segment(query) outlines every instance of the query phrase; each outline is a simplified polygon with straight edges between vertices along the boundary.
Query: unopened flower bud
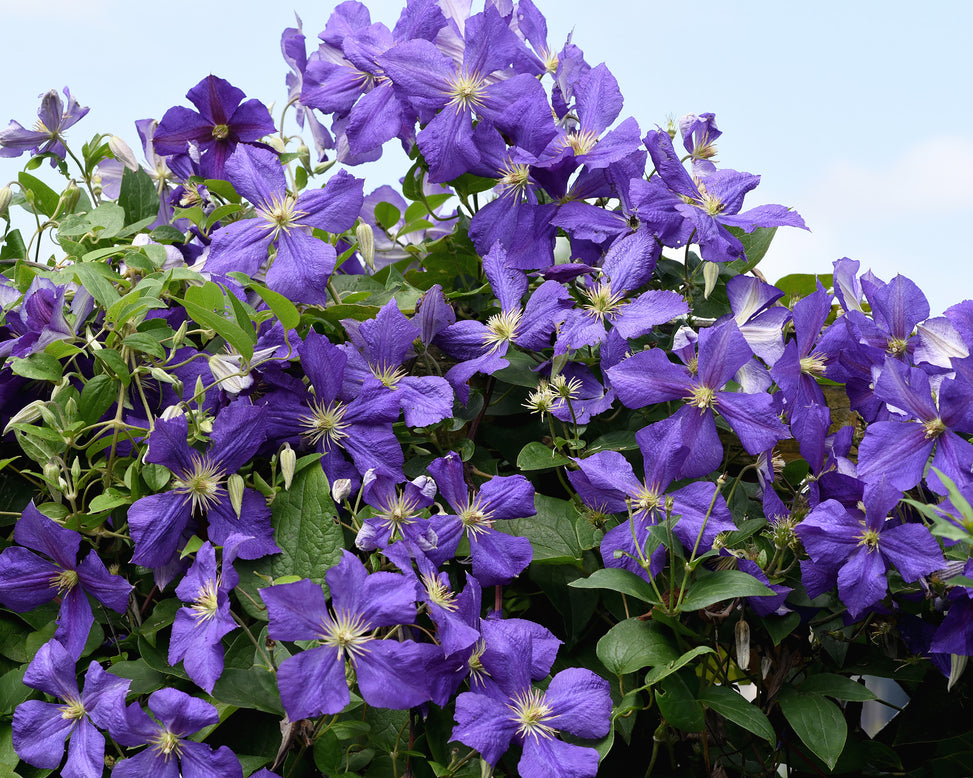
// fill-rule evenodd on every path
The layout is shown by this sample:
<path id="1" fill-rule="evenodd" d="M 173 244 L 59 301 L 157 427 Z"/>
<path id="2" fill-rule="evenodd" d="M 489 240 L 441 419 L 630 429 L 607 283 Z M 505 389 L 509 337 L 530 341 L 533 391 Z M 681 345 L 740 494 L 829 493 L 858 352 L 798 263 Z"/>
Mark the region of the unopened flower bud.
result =
<path id="1" fill-rule="evenodd" d="M 185 414 L 179 405 L 171 405 L 165 408 L 160 418 L 164 420 L 171 420 Z"/>
<path id="2" fill-rule="evenodd" d="M 70 468 L 71 472 L 72 479 L 76 482 L 80 479 L 81 475 L 81 464 L 79 458 L 75 458 Z"/>
<path id="3" fill-rule="evenodd" d="M 310 158 L 310 152 L 307 146 L 301 141 L 298 146 L 296 152 L 301 163 L 306 169 L 310 170 L 311 165 Z"/>
<path id="4" fill-rule="evenodd" d="M 762 656 L 761 661 L 760 670 L 762 679 L 766 679 L 772 667 L 772 661 L 771 657 L 767 656 Z"/>
<path id="5" fill-rule="evenodd" d="M 111 135 L 108 141 L 108 145 L 110 150 L 116 159 L 121 162 L 128 168 L 134 171 L 138 169 L 139 165 L 132 150 L 124 140 L 117 136 Z"/>
<path id="6" fill-rule="evenodd" d="M 244 479 L 238 474 L 232 474 L 227 480 L 227 489 L 231 504 L 238 519 L 241 517 L 243 496 L 245 485 Z"/>
<path id="7" fill-rule="evenodd" d="M 289 490 L 291 486 L 296 466 L 296 454 L 289 444 L 285 443 L 281 452 L 279 458 L 284 485 L 285 490 Z"/>
<path id="8" fill-rule="evenodd" d="M 736 623 L 734 630 L 735 634 L 735 646 L 736 662 L 740 669 L 745 671 L 748 670 L 750 662 L 750 630 L 749 623 L 742 619 Z"/>
<path id="9" fill-rule="evenodd" d="M 181 383 L 176 376 L 161 368 L 157 367 L 152 367 L 148 370 L 151 376 L 158 381 L 176 386 L 174 385 Z"/>
<path id="10" fill-rule="evenodd" d="M 950 654 L 950 672 L 947 687 L 947 692 L 951 690 L 954 685 L 962 675 L 966 668 L 968 661 L 967 655 Z"/>
<path id="11" fill-rule="evenodd" d="M 37 399 L 31 402 L 26 405 L 13 415 L 4 429 L 3 434 L 6 435 L 14 424 L 23 423 L 31 424 L 41 418 L 41 409 L 45 404 L 46 401 Z"/>
<path id="12" fill-rule="evenodd" d="M 73 212 L 79 201 L 81 192 L 76 183 L 72 180 L 64 191 L 60 196 L 55 212 L 52 218 L 55 218 L 69 214 Z"/>
<path id="13" fill-rule="evenodd" d="M 335 503 L 341 503 L 351 494 L 351 483 L 350 479 L 342 478 L 344 479 L 337 479 L 332 485 L 332 498 Z"/>
<path id="14" fill-rule="evenodd" d="M 49 461 L 43 468 L 43 475 L 46 481 L 52 484 L 57 483 L 60 478 L 60 467 L 55 461 Z"/>
<path id="15" fill-rule="evenodd" d="M 12 189 L 8 186 L 3 186 L 0 190 L 0 217 L 6 217 L 12 197 Z"/>
<path id="16" fill-rule="evenodd" d="M 278 152 L 282 154 L 287 150 L 284 142 L 279 136 L 275 135 L 265 139 L 265 142 Z"/>
<path id="17" fill-rule="evenodd" d="M 703 261 L 704 299 L 708 299 L 715 287 L 719 276 L 720 267 L 717 263 L 708 261 Z"/>
<path id="18" fill-rule="evenodd" d="M 188 320 L 185 320 L 180 326 L 172 338 L 172 343 L 171 347 L 173 351 L 181 347 L 185 339 L 188 329 Z"/>
<path id="19" fill-rule="evenodd" d="M 374 243 L 374 234 L 372 226 L 365 222 L 360 222 L 356 228 L 356 234 L 360 255 L 362 260 L 373 273 L 375 271 L 374 254 L 375 254 Z"/>

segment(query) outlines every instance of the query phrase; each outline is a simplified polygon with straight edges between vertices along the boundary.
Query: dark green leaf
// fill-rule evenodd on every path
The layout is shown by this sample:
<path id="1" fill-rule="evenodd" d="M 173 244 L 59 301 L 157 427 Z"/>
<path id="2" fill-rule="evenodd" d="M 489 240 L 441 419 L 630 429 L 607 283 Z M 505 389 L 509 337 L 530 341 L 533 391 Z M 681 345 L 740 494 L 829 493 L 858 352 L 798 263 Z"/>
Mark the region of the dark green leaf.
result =
<path id="1" fill-rule="evenodd" d="M 526 537 L 531 543 L 533 550 L 533 563 L 567 563 L 579 561 L 582 555 L 582 549 L 576 525 L 577 521 L 584 521 L 572 503 L 538 494 L 535 497 L 536 516 L 499 522 L 495 528 L 508 534 Z"/>
<path id="2" fill-rule="evenodd" d="M 517 466 L 519 470 L 541 470 L 550 469 L 570 464 L 571 460 L 537 441 L 531 441 L 520 452 L 517 459 Z"/>
<path id="3" fill-rule="evenodd" d="M 768 616 L 763 619 L 763 623 L 771 637 L 775 646 L 780 644 L 780 642 L 796 628 L 800 622 L 800 614 L 792 612 L 780 617 L 774 616 Z"/>
<path id="4" fill-rule="evenodd" d="M 150 667 L 143 659 L 132 661 L 123 661 L 112 664 L 110 668 L 110 673 L 132 681 L 130 690 L 132 694 L 141 695 L 147 694 L 170 685 L 166 676 Z"/>
<path id="5" fill-rule="evenodd" d="M 651 621 L 642 621 L 636 618 L 630 618 L 612 627 L 598 642 L 596 652 L 599 659 L 606 668 L 615 675 L 622 675 L 636 671 L 648 666 L 663 664 L 677 659 L 680 655 L 672 640 L 671 633 L 662 626 Z"/>
<path id="6" fill-rule="evenodd" d="M 211 310 L 189 301 L 176 299 L 175 302 L 183 305 L 190 317 L 196 322 L 206 328 L 211 329 L 247 360 L 253 356 L 253 343 L 249 335 L 238 324 Z"/>
<path id="7" fill-rule="evenodd" d="M 713 649 L 707 646 L 697 646 L 676 659 L 663 665 L 658 665 L 648 672 L 645 679 L 645 685 L 655 684 L 672 674 L 691 662 L 697 657 L 703 654 L 714 653 Z"/>
<path id="8" fill-rule="evenodd" d="M 344 748 L 336 735 L 331 730 L 327 730 L 316 739 L 313 746 L 313 759 L 318 770 L 325 775 L 333 775 L 342 771 L 344 764 Z"/>
<path id="9" fill-rule="evenodd" d="M 119 353 L 111 349 L 104 348 L 93 352 L 95 358 L 104 365 L 127 387 L 132 379 L 125 362 Z"/>
<path id="10" fill-rule="evenodd" d="M 15 229 L 7 233 L 4 244 L 0 248 L 0 259 L 26 259 L 27 253 L 27 248 L 19 230 Z"/>
<path id="11" fill-rule="evenodd" d="M 133 170 L 126 167 L 123 172 L 117 204 L 124 210 L 125 224 L 129 225 L 147 218 L 157 216 L 159 207 L 159 196 L 154 183 L 149 175 L 140 168 Z"/>
<path id="12" fill-rule="evenodd" d="M 727 687 L 717 686 L 711 686 L 703 691 L 699 698 L 702 703 L 715 711 L 728 720 L 766 740 L 771 744 L 775 744 L 777 740 L 775 732 L 771 723 L 763 711 L 747 700 L 739 693 Z"/>
<path id="13" fill-rule="evenodd" d="M 376 204 L 374 211 L 375 220 L 380 227 L 388 231 L 398 223 L 401 217 L 401 212 L 396 206 L 387 202 L 383 201 Z"/>
<path id="14" fill-rule="evenodd" d="M 816 694 L 803 694 L 785 686 L 780 695 L 779 701 L 782 712 L 790 725 L 803 743 L 831 769 L 835 767 L 839 756 L 844 747 L 847 736 L 847 724 L 840 708 L 834 703 Z"/>
<path id="15" fill-rule="evenodd" d="M 13 714 L 16 707 L 27 699 L 35 692 L 23 683 L 23 678 L 27 665 L 21 667 L 12 669 L 0 677 L 0 715 L 8 716 Z"/>
<path id="16" fill-rule="evenodd" d="M 283 714 L 274 673 L 260 666 L 255 666 L 247 670 L 232 668 L 226 668 L 214 687 L 212 695 L 216 701 L 242 708 L 255 709 L 279 716 Z"/>
<path id="17" fill-rule="evenodd" d="M 630 571 L 620 568 L 603 568 L 596 571 L 586 578 L 579 578 L 569 585 L 576 588 L 595 589 L 604 589 L 618 592 L 632 596 L 646 603 L 658 604 L 658 599 L 650 584 Z"/>
<path id="18" fill-rule="evenodd" d="M 82 389 L 78 403 L 79 415 L 87 424 L 91 424 L 98 420 L 111 407 L 118 395 L 118 388 L 114 380 L 109 375 L 101 374 L 89 379 Z"/>
<path id="19" fill-rule="evenodd" d="M 166 244 L 181 243 L 185 241 L 185 235 L 178 229 L 169 225 L 161 225 L 153 229 L 150 235 L 151 239 L 159 243 Z"/>
<path id="20" fill-rule="evenodd" d="M 741 274 L 748 272 L 758 264 L 766 254 L 778 227 L 767 228 L 763 227 L 756 227 L 752 232 L 748 233 L 737 227 L 728 227 L 729 231 L 740 240 L 743 246 L 745 255 L 744 259 L 731 263 L 731 267 Z"/>
<path id="21" fill-rule="evenodd" d="M 124 338 L 123 345 L 128 347 L 135 351 L 144 353 L 159 359 L 164 359 L 166 354 L 164 348 L 158 340 L 150 335 L 143 333 L 134 333 Z"/>
<path id="22" fill-rule="evenodd" d="M 343 547 L 342 531 L 337 521 L 337 512 L 331 497 L 328 479 L 319 465 L 313 465 L 297 474 L 289 490 L 279 493 L 272 505 L 272 521 L 275 532 L 275 540 L 283 551 L 272 558 L 272 576 L 297 575 L 324 585 L 326 572 L 340 561 Z"/>
<path id="23" fill-rule="evenodd" d="M 705 725 L 705 716 L 702 706 L 696 699 L 680 675 L 674 674 L 664 679 L 655 689 L 655 700 L 664 719 L 672 726 L 687 732 L 701 732 Z"/>
<path id="24" fill-rule="evenodd" d="M 812 693 L 849 701 L 862 701 L 878 699 L 876 695 L 864 685 L 844 676 L 831 673 L 819 673 L 810 676 L 797 686 L 798 691 L 805 693 Z"/>
<path id="25" fill-rule="evenodd" d="M 731 570 L 721 570 L 692 582 L 680 606 L 680 610 L 684 612 L 699 610 L 719 602 L 739 597 L 774 595 L 773 591 L 748 574 L 741 571 Z"/>
<path id="26" fill-rule="evenodd" d="M 101 263 L 85 261 L 74 265 L 70 268 L 77 277 L 77 281 L 89 292 L 102 307 L 109 308 L 119 300 L 119 294 L 111 280 L 115 277 L 113 271 L 107 266 Z"/>

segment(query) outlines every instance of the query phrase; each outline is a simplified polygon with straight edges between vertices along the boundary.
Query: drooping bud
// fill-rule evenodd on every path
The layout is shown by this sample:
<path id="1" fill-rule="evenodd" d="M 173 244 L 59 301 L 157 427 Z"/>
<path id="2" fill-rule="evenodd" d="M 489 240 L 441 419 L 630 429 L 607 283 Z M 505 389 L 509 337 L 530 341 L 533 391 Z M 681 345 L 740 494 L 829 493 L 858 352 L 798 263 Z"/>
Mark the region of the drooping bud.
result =
<path id="1" fill-rule="evenodd" d="M 6 435 L 14 424 L 23 423 L 29 424 L 34 422 L 41 418 L 41 409 L 45 404 L 46 401 L 38 399 L 31 402 L 26 405 L 13 415 L 3 430 L 3 434 Z"/>
<path id="2" fill-rule="evenodd" d="M 761 673 L 761 678 L 766 679 L 772 667 L 772 660 L 770 656 L 763 656 L 761 659 L 761 665 L 760 669 Z"/>
<path id="3" fill-rule="evenodd" d="M 351 483 L 350 479 L 337 479 L 332 485 L 332 498 L 335 503 L 341 503 L 351 494 Z"/>
<path id="4" fill-rule="evenodd" d="M 307 146 L 301 141 L 298 146 L 296 152 L 301 163 L 309 171 L 311 167 L 310 156 L 310 152 Z"/>
<path id="5" fill-rule="evenodd" d="M 719 276 L 720 267 L 717 263 L 708 261 L 703 261 L 704 299 L 708 299 L 715 287 Z"/>
<path id="6" fill-rule="evenodd" d="M 0 190 L 0 217 L 6 217 L 12 197 L 12 189 L 8 186 L 3 186 Z"/>
<path id="7" fill-rule="evenodd" d="M 124 140 L 117 136 L 111 135 L 108 141 L 108 145 L 110 150 L 116 159 L 121 162 L 128 168 L 134 171 L 139 169 L 138 163 L 132 150 Z"/>
<path id="8" fill-rule="evenodd" d="M 280 154 L 285 153 L 286 149 L 285 142 L 277 135 L 266 137 L 265 142 Z"/>
<path id="9" fill-rule="evenodd" d="M 736 662 L 740 669 L 745 671 L 748 670 L 750 662 L 750 628 L 747 621 L 742 619 L 736 623 L 734 628 L 735 638 L 735 646 Z"/>
<path id="10" fill-rule="evenodd" d="M 360 222 L 356 228 L 356 234 L 361 258 L 371 272 L 375 272 L 374 253 L 375 255 L 374 242 L 374 234 L 372 226 L 365 222 Z"/>
<path id="11" fill-rule="evenodd" d="M 949 692 L 962 675 L 966 668 L 968 661 L 968 657 L 964 655 L 950 654 L 950 672 L 947 685 L 947 690 Z"/>
<path id="12" fill-rule="evenodd" d="M 232 474 L 227 480 L 227 489 L 231 503 L 237 518 L 241 518 L 243 496 L 245 487 L 245 483 L 243 477 L 238 474 Z"/>
<path id="13" fill-rule="evenodd" d="M 285 443 L 279 457 L 281 472 L 284 482 L 284 486 L 285 490 L 289 490 L 291 486 L 296 466 L 296 454 L 289 444 Z"/>

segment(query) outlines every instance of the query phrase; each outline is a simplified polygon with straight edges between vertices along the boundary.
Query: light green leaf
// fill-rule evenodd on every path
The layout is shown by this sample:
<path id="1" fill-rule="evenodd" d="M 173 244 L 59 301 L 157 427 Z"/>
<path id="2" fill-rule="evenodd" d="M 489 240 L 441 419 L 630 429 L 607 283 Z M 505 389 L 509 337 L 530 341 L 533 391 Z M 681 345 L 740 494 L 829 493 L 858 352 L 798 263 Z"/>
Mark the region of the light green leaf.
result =
<path id="1" fill-rule="evenodd" d="M 676 659 L 663 665 L 658 665 L 648 672 L 645 679 L 645 685 L 651 685 L 657 683 L 691 662 L 698 656 L 709 653 L 715 653 L 713 649 L 707 646 L 697 646 Z"/>
<path id="2" fill-rule="evenodd" d="M 253 343 L 249 335 L 236 323 L 209 309 L 189 301 L 176 299 L 174 301 L 182 305 L 193 320 L 204 327 L 213 330 L 248 361 L 253 356 Z"/>
<path id="3" fill-rule="evenodd" d="M 517 466 L 519 470 L 525 471 L 550 469 L 570 464 L 571 460 L 537 441 L 530 441 L 520 452 L 517 459 Z"/>
<path id="4" fill-rule="evenodd" d="M 595 589 L 604 589 L 618 592 L 632 596 L 646 603 L 658 604 L 658 600 L 650 584 L 630 571 L 619 568 L 603 568 L 596 571 L 586 578 L 580 578 L 568 584 L 574 588 Z"/>
<path id="5" fill-rule="evenodd" d="M 263 300 L 281 323 L 285 331 L 293 329 L 300 323 L 300 314 L 296 306 L 284 296 L 266 287 L 255 284 L 250 286 Z"/>

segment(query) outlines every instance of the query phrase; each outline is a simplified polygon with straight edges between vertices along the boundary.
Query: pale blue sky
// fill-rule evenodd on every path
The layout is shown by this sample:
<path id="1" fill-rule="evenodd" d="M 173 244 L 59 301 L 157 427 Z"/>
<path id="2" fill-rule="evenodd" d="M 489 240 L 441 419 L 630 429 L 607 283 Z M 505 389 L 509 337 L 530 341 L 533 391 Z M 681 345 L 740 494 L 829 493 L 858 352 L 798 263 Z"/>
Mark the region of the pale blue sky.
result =
<path id="1" fill-rule="evenodd" d="M 645 130 L 672 115 L 713 111 L 724 134 L 719 143 L 721 165 L 763 175 L 762 185 L 748 197 L 749 206 L 774 201 L 800 210 L 813 232 L 781 231 L 762 269 L 771 281 L 788 272 L 828 272 L 835 258 L 848 255 L 887 279 L 900 272 L 913 278 L 929 295 L 934 313 L 973 294 L 973 258 L 967 245 L 956 238 L 973 220 L 967 189 L 973 177 L 973 108 L 968 36 L 973 26 L 973 3 L 958 1 L 928 3 L 818 0 L 810 3 L 698 1 L 679 3 L 637 3 L 621 1 L 534 0 L 548 19 L 551 44 L 559 47 L 570 30 L 591 64 L 606 62 L 620 82 L 626 103 L 622 118 L 633 114 Z M 34 120 L 40 92 L 67 85 L 91 112 L 70 134 L 79 145 L 96 131 L 115 132 L 137 148 L 133 120 L 160 116 L 210 71 L 267 103 L 283 101 L 285 67 L 279 52 L 280 32 L 300 14 L 311 43 L 333 7 L 330 3 L 204 2 L 131 3 L 114 0 L 36 0 L 29 10 L 21 0 L 0 0 L 0 44 L 4 65 L 0 125 L 13 118 L 28 126 Z M 372 19 L 393 25 L 402 4 L 389 0 L 371 0 Z M 0 160 L 0 182 L 13 178 L 23 160 Z M 385 182 L 368 174 L 366 190 Z"/>

